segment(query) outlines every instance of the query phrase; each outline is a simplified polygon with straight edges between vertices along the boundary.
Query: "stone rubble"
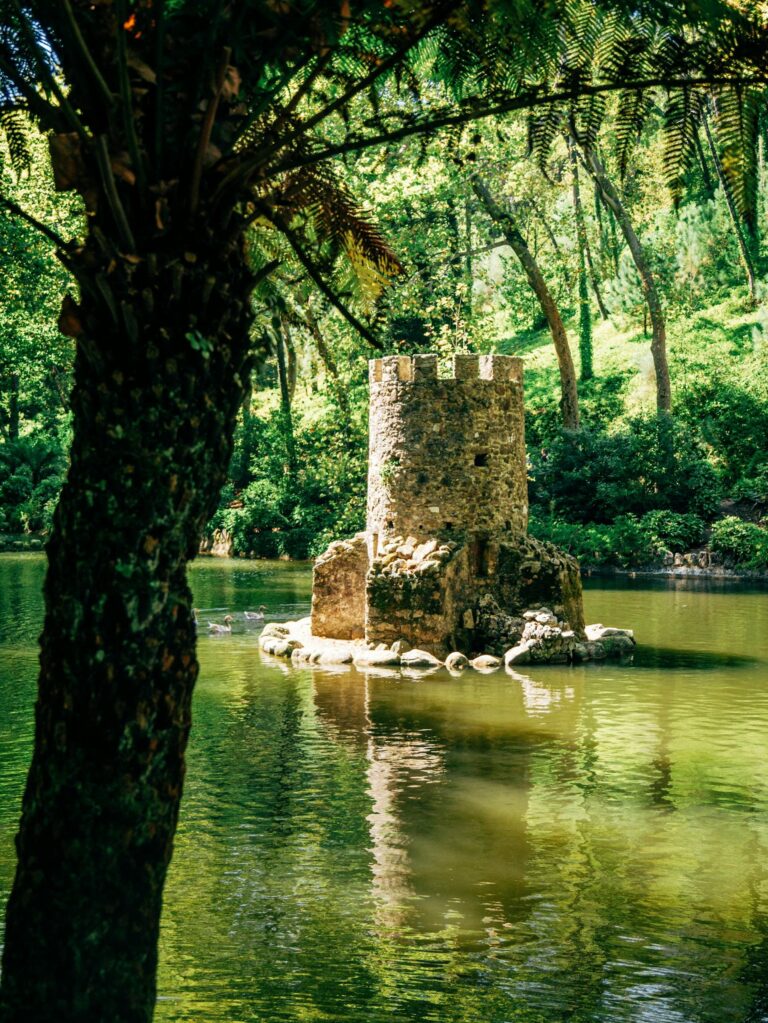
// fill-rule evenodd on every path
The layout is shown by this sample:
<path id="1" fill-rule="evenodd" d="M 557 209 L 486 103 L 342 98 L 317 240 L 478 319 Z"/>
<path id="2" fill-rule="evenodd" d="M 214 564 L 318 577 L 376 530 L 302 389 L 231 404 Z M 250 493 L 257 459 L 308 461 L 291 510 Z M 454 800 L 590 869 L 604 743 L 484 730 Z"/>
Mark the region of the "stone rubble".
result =
<path id="1" fill-rule="evenodd" d="M 352 664 L 362 668 L 392 668 L 433 670 L 443 666 L 453 673 L 459 673 L 469 668 L 482 672 L 496 671 L 503 665 L 509 670 L 518 665 L 572 664 L 590 660 L 630 657 L 636 645 L 633 630 L 605 626 L 600 623 L 586 626 L 584 639 L 580 639 L 565 620 L 557 616 L 552 609 L 542 606 L 524 612 L 513 626 L 500 620 L 497 636 L 505 635 L 514 636 L 516 641 L 499 655 L 481 652 L 471 659 L 459 651 L 453 651 L 443 661 L 425 649 L 411 648 L 401 639 L 388 646 L 383 643 L 373 646 L 362 641 L 349 642 L 312 636 L 309 619 L 288 623 L 268 623 L 259 637 L 259 646 L 264 653 L 292 659 L 295 664 L 330 665 Z M 478 614 L 501 620 L 504 613 L 487 601 Z"/>

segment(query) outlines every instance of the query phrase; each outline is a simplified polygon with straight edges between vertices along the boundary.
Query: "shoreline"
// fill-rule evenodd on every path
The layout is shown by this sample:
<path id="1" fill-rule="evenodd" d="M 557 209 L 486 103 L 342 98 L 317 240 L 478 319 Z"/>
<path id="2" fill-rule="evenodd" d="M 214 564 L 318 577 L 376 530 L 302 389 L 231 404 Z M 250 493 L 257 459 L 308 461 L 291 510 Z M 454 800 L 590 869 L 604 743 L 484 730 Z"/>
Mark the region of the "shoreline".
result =
<path id="1" fill-rule="evenodd" d="M 684 566 L 647 565 L 635 568 L 623 568 L 615 566 L 580 564 L 581 579 L 598 578 L 660 578 L 695 579 L 728 582 L 768 582 L 768 570 L 755 570 L 739 569 L 720 565 L 704 567 Z M 26 537 L 10 536 L 0 536 L 0 554 L 45 553 L 45 539 L 37 534 Z M 248 560 L 269 562 L 278 561 L 285 563 L 312 563 L 312 559 L 274 558 L 253 558 Z M 226 556 L 204 552 L 197 556 L 203 559 L 212 558 L 227 560 Z M 245 559 L 239 555 L 229 555 L 228 560 L 238 562 Z"/>
<path id="2" fill-rule="evenodd" d="M 645 566 L 632 569 L 609 566 L 597 566 L 581 565 L 580 572 L 582 579 L 597 577 L 623 577 L 634 578 L 638 577 L 696 579 L 729 582 L 768 582 L 768 571 L 729 568 L 722 566 L 709 567 L 673 566 Z"/>

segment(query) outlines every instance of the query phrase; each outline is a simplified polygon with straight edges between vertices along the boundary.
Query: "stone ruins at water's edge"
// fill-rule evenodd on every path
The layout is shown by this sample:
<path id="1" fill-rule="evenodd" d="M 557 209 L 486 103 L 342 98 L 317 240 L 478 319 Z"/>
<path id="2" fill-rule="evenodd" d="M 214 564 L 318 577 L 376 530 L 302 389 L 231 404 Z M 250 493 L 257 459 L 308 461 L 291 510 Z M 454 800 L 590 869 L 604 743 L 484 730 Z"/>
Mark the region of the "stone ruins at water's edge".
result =
<path id="1" fill-rule="evenodd" d="M 332 544 L 314 565 L 311 619 L 297 630 L 287 626 L 265 630 L 261 643 L 265 651 L 317 663 L 335 658 L 357 663 L 427 667 L 441 664 L 448 655 L 451 670 L 491 670 L 500 664 L 561 663 L 630 653 L 635 643 L 630 631 L 585 626 L 578 564 L 569 554 L 527 536 L 528 505 L 521 359 L 507 356 L 455 355 L 451 377 L 439 377 L 436 355 L 389 356 L 370 362 L 370 441 L 366 531 Z"/>

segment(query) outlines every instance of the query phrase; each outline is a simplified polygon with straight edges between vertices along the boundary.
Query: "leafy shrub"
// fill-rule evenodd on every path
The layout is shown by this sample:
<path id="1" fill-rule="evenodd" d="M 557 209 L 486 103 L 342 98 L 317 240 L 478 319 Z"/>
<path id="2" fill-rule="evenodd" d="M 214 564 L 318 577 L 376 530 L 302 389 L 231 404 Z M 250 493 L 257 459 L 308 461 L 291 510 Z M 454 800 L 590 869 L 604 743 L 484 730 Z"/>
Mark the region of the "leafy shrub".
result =
<path id="1" fill-rule="evenodd" d="M 579 523 L 567 522 L 558 518 L 531 516 L 530 532 L 534 537 L 551 542 L 574 556 L 584 565 L 626 567 L 653 562 L 659 551 L 650 545 L 647 537 L 639 527 L 638 520 L 633 516 L 621 516 L 612 524 Z"/>
<path id="2" fill-rule="evenodd" d="M 66 462 L 61 442 L 57 438 L 31 434 L 0 446 L 0 503 L 3 508 L 3 528 L 13 532 L 47 531 L 50 527 L 52 516 L 63 481 Z"/>
<path id="3" fill-rule="evenodd" d="M 707 460 L 703 447 L 690 429 L 671 417 L 644 416 L 631 419 L 625 427 L 613 433 L 584 429 L 577 433 L 561 432 L 548 449 L 531 453 L 532 474 L 531 501 L 547 507 L 552 513 L 571 521 L 610 523 L 623 514 L 639 515 L 655 509 L 668 509 L 680 513 L 688 511 L 706 518 L 713 514 L 719 503 L 720 489 L 716 473 Z"/>
<path id="4" fill-rule="evenodd" d="M 682 552 L 687 551 L 703 543 L 706 535 L 706 524 L 703 519 L 693 513 L 679 513 L 666 510 L 655 510 L 645 514 L 640 521 L 640 525 L 645 534 L 655 543 L 674 552 Z"/>
<path id="5" fill-rule="evenodd" d="M 744 521 L 734 516 L 729 516 L 713 524 L 710 542 L 711 549 L 738 564 L 757 569 L 768 567 L 768 531 L 754 523 Z"/>
<path id="6" fill-rule="evenodd" d="M 702 541 L 706 529 L 704 521 L 692 514 L 680 514 L 664 510 L 650 512 L 640 518 L 631 514 L 618 516 L 613 523 L 573 523 L 551 516 L 531 515 L 530 533 L 540 539 L 549 541 L 572 554 L 585 565 L 627 568 L 651 565 L 659 562 L 668 549 L 686 550 Z"/>
<path id="7" fill-rule="evenodd" d="M 307 558 L 321 552 L 331 540 L 363 529 L 365 516 L 366 448 L 362 419 L 341 420 L 338 408 L 326 404 L 289 419 L 279 407 L 266 416 L 248 416 L 238 429 L 230 472 L 231 484 L 226 488 L 209 528 L 228 528 L 236 553 L 253 551 L 259 557 Z"/>
<path id="8" fill-rule="evenodd" d="M 738 500 L 752 501 L 761 504 L 768 503 L 768 463 L 764 462 L 755 467 L 754 471 L 748 476 L 738 481 L 731 491 L 733 497 Z"/>
<path id="9" fill-rule="evenodd" d="M 720 464 L 725 484 L 732 485 L 755 476 L 765 464 L 765 438 L 768 434 L 768 394 L 763 371 L 757 369 L 748 385 L 716 377 L 691 382 L 680 395 L 681 413 L 693 428 L 700 430 Z"/>

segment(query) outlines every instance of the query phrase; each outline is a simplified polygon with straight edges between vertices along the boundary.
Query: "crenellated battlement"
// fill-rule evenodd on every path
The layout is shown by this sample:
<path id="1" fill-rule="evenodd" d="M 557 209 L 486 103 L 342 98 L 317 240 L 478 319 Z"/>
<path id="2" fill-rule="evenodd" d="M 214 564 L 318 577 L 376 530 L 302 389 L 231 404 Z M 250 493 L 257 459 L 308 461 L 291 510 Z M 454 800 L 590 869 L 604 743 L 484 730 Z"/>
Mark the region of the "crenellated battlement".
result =
<path id="1" fill-rule="evenodd" d="M 370 361 L 369 460 L 366 530 L 349 542 L 333 544 L 316 563 L 312 607 L 312 632 L 344 639 L 363 637 L 383 664 L 396 655 L 379 647 L 399 643 L 432 651 L 442 657 L 455 649 L 469 654 L 491 641 L 504 653 L 501 643 L 519 643 L 522 612 L 545 603 L 571 626 L 557 635 L 580 635 L 584 621 L 576 561 L 526 536 L 528 512 L 522 359 L 506 355 L 455 354 L 449 367 L 433 353 L 387 356 Z M 566 660 L 563 644 L 542 649 L 542 659 Z M 511 647 L 514 656 L 528 656 L 529 645 Z M 553 625 L 542 626 L 540 610 L 535 627 L 552 633 Z"/>
<path id="2" fill-rule="evenodd" d="M 482 355 L 468 353 L 453 355 L 450 372 L 441 374 L 437 355 L 432 353 L 409 356 L 387 356 L 371 360 L 369 364 L 369 377 L 371 385 L 390 382 L 411 383 L 426 383 L 441 380 L 458 382 L 471 380 L 522 383 L 523 371 L 523 359 L 516 357 L 496 354 Z"/>
<path id="3" fill-rule="evenodd" d="M 441 375 L 438 355 L 425 353 L 408 356 L 388 356 L 370 361 L 370 437 L 367 530 L 372 536 L 411 536 L 421 541 L 438 535 L 475 534 L 484 536 L 525 533 L 527 521 L 527 483 L 521 358 L 499 355 L 458 354 L 451 359 L 450 374 Z"/>

